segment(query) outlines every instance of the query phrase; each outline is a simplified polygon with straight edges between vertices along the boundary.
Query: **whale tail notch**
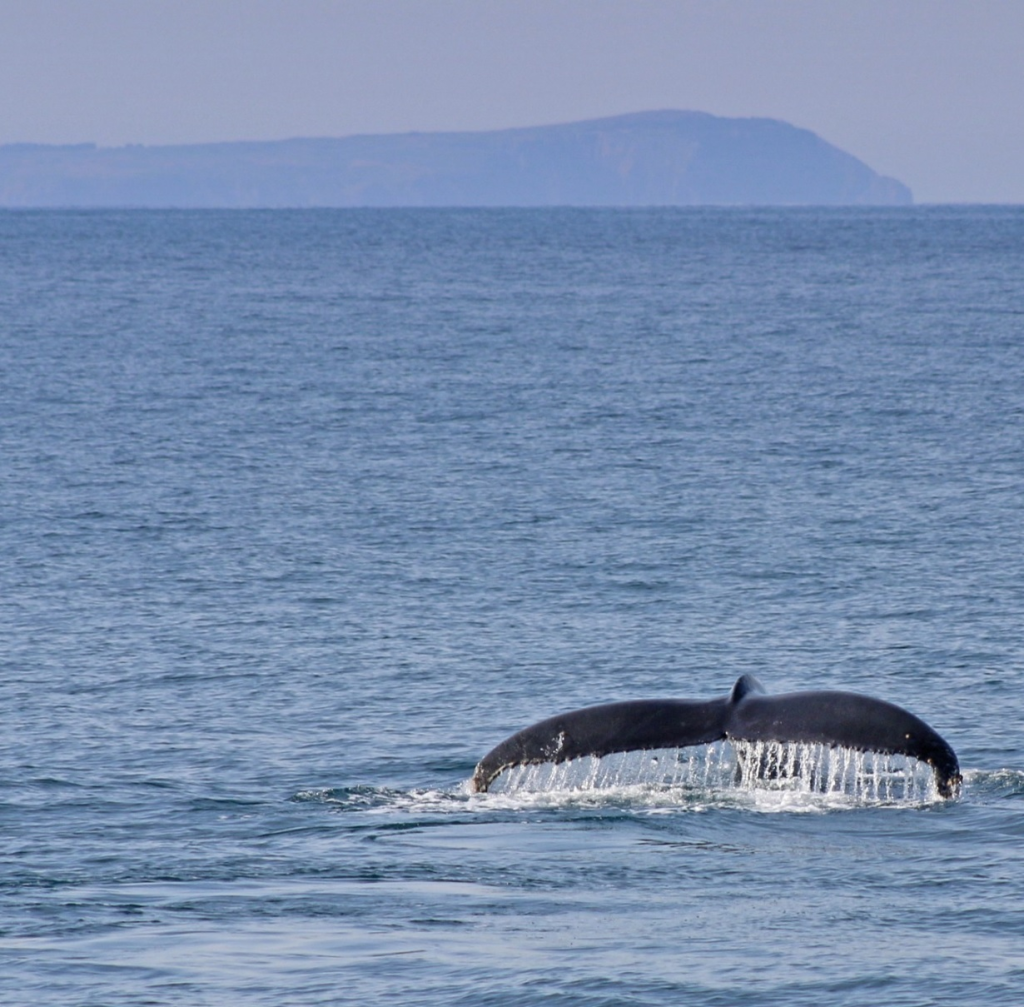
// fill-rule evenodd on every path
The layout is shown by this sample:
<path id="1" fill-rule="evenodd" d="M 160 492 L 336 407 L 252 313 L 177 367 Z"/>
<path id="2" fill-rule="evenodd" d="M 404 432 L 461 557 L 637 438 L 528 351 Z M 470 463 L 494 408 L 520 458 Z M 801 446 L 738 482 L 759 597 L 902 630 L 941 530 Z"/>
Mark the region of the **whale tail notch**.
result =
<path id="1" fill-rule="evenodd" d="M 959 794 L 961 778 L 957 757 L 948 743 L 923 721 L 895 704 L 854 693 L 827 690 L 769 696 L 755 677 L 741 675 L 727 697 L 705 701 L 672 699 L 627 701 L 583 708 L 551 717 L 511 735 L 489 752 L 477 765 L 470 784 L 474 792 L 486 792 L 500 773 L 517 766 L 566 762 L 586 756 L 599 757 L 615 753 L 710 744 L 718 741 L 804 743 L 913 757 L 927 764 L 934 770 L 937 792 L 946 799 Z"/>

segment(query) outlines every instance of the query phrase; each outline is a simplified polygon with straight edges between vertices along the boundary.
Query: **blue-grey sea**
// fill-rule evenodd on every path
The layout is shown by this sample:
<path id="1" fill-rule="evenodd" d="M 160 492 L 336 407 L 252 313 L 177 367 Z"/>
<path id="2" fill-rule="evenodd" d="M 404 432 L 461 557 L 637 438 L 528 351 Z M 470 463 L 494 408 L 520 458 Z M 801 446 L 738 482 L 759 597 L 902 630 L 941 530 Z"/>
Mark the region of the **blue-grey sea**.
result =
<path id="1" fill-rule="evenodd" d="M 772 209 L 2 212 L 0 225 L 0 1002 L 13 1005 L 648 1005 L 1020 1006 L 1024 985 L 1024 208 Z M 618 779 L 603 787 L 471 794 L 466 784 L 478 759 L 507 734 L 561 710 L 629 698 L 721 696 L 746 672 L 773 691 L 849 689 L 900 704 L 931 724 L 956 749 L 966 778 L 960 799 L 879 799 Z"/>

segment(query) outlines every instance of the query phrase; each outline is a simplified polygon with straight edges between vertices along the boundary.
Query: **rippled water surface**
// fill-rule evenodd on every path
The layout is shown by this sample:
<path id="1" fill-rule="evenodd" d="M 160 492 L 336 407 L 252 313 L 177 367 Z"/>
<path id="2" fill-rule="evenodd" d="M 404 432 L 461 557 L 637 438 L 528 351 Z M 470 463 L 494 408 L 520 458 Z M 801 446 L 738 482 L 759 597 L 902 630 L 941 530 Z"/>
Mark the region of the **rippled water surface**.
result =
<path id="1" fill-rule="evenodd" d="M 916 208 L 903 210 L 114 212 L 0 213 L 0 964 L 0 1001 L 36 1005 L 431 1003 L 525 1005 L 1018 1005 L 1024 995 L 1024 649 L 1024 211 Z M 559 711 L 626 698 L 724 696 L 740 674 L 755 673 L 771 692 L 828 688 L 863 692 L 910 708 L 952 743 L 966 772 L 961 798 L 943 802 L 914 770 L 816 750 L 793 757 L 837 786 L 737 779 L 735 755 L 680 751 L 529 772 L 481 795 L 466 786 L 478 758 L 511 732 Z"/>

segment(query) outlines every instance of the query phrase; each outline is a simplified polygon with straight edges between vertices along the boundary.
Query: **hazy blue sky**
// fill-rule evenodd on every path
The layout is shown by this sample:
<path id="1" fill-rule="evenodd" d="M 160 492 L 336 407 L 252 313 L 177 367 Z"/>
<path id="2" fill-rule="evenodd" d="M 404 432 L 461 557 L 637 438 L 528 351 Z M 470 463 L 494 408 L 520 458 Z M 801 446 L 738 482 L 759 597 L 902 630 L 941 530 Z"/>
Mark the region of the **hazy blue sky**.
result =
<path id="1" fill-rule="evenodd" d="M 911 186 L 918 201 L 1024 202 L 1024 0 L 452 0 L 0 0 L 0 142 L 155 144 L 417 130 L 481 129 L 558 122 L 654 108 L 696 109 L 726 116 L 772 116 L 805 127 Z"/>

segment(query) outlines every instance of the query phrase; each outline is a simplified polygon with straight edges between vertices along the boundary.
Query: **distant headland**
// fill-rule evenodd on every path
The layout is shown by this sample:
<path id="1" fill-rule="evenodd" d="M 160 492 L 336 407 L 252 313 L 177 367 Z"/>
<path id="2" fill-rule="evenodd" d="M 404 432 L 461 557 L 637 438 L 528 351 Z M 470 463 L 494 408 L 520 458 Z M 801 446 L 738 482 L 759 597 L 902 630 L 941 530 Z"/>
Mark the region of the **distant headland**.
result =
<path id="1" fill-rule="evenodd" d="M 861 161 L 810 132 L 781 121 L 763 118 L 726 118 L 693 111 L 649 111 L 565 124 L 482 132 L 416 133 L 167 146 L 96 147 L 19 144 L 0 146 L 0 207 L 275 208 L 279 207 L 692 206 L 910 205 L 913 195 L 900 181 L 879 175 Z"/>

